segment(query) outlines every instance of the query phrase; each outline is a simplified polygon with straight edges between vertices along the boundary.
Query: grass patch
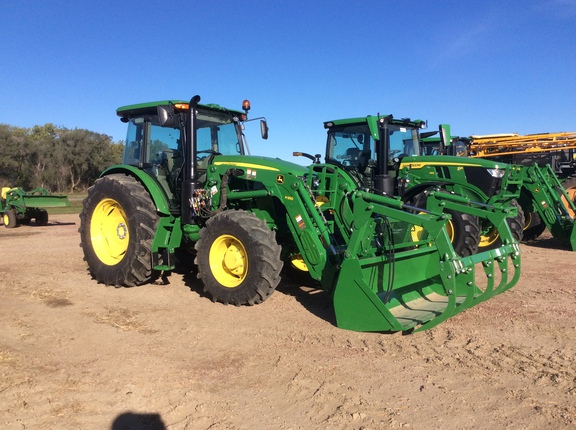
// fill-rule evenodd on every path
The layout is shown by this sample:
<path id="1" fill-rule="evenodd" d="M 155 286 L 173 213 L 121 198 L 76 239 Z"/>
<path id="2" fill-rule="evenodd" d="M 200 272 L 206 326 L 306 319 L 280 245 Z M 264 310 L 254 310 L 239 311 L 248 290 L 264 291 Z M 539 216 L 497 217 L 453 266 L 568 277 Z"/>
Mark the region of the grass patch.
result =
<path id="1" fill-rule="evenodd" d="M 80 214 L 82 207 L 82 203 L 84 199 L 87 195 L 87 192 L 83 192 L 77 193 L 68 194 L 68 199 L 71 206 L 65 207 L 46 208 L 46 209 L 50 215 L 61 214 Z"/>

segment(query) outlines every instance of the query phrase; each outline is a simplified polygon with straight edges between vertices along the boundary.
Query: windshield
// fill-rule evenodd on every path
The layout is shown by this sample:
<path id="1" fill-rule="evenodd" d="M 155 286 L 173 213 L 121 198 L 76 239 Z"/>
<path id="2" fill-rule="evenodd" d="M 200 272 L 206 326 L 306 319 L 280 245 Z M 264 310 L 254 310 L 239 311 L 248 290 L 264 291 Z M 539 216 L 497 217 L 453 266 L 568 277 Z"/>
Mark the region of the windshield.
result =
<path id="1" fill-rule="evenodd" d="M 389 128 L 390 144 L 390 149 L 389 158 L 401 157 L 406 156 L 420 155 L 419 141 L 418 136 L 418 129 L 413 127 L 408 127 L 403 125 L 391 124 L 387 127 Z"/>
<path id="2" fill-rule="evenodd" d="M 327 159 L 336 161 L 346 166 L 358 167 L 369 161 L 376 161 L 376 154 L 374 148 L 375 143 L 370 132 L 368 124 L 353 125 L 336 127 L 331 128 L 328 133 L 327 154 Z M 391 159 L 408 155 L 420 155 L 420 151 L 417 128 L 394 124 L 388 126 L 390 138 L 390 149 L 389 158 Z"/>
<path id="3" fill-rule="evenodd" d="M 348 126 L 332 129 L 328 133 L 328 145 L 327 158 L 334 160 L 346 166 L 357 167 L 367 156 L 367 159 L 373 158 L 374 150 L 374 142 L 372 138 L 367 124 Z"/>
<path id="4" fill-rule="evenodd" d="M 197 132 L 197 153 L 213 152 L 225 155 L 241 155 L 243 152 L 238 133 L 237 124 L 232 121 L 232 119 L 228 113 L 210 111 L 204 112 L 199 110 L 197 116 L 198 127 Z"/>
<path id="5" fill-rule="evenodd" d="M 138 165 L 141 160 L 141 155 L 144 139 L 146 139 L 146 153 L 143 158 L 143 163 L 156 163 L 167 157 L 178 157 L 182 155 L 182 151 L 180 135 L 181 131 L 177 128 L 160 126 L 158 115 L 150 115 L 145 117 L 138 117 L 129 119 L 124 158 L 124 164 Z M 226 155 L 239 155 L 243 153 L 242 146 L 239 139 L 238 127 L 229 114 L 225 112 L 203 110 L 199 108 L 197 116 L 197 154 L 203 154 L 218 153 Z"/>

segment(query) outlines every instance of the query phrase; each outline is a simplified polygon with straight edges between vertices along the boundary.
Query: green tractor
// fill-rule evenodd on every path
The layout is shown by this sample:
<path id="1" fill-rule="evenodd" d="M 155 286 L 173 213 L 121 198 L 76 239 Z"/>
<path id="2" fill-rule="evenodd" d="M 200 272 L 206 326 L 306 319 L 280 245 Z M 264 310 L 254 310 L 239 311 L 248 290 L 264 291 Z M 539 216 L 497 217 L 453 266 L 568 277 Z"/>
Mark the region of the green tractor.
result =
<path id="1" fill-rule="evenodd" d="M 515 240 L 521 240 L 524 218 L 521 208 L 515 203 L 519 195 L 515 186 L 522 179 L 519 170 L 513 166 L 489 160 L 466 160 L 456 157 L 441 156 L 427 149 L 421 142 L 422 136 L 429 136 L 419 131 L 425 127 L 424 120 L 396 119 L 391 115 L 384 116 L 380 115 L 330 121 L 323 123 L 328 133 L 325 162 L 342 167 L 356 180 L 358 187 L 379 194 L 399 196 L 405 203 L 420 207 L 426 207 L 435 203 L 428 198 L 431 192 L 438 191 L 463 197 L 470 202 L 457 208 L 444 208 L 444 212 L 452 215 L 448 225 L 448 233 L 457 253 L 462 256 L 474 254 L 480 250 L 494 249 L 502 245 L 498 227 L 484 214 L 503 210 L 507 215 L 507 221 Z M 448 125 L 443 127 L 441 135 L 449 137 L 450 131 Z M 320 156 L 313 157 L 306 155 L 318 163 Z"/>
<path id="2" fill-rule="evenodd" d="M 517 202 L 525 218 L 522 240 L 528 242 L 537 239 L 546 228 L 563 245 L 576 251 L 576 178 L 573 174 L 574 170 L 575 133 L 557 133 L 522 136 L 506 134 L 481 136 L 443 138 L 439 137 L 429 137 L 422 139 L 423 145 L 429 149 L 440 153 L 465 157 L 469 160 L 485 159 L 501 164 L 505 162 L 521 173 L 522 180 L 512 184 L 511 189 L 517 196 Z"/>
<path id="3" fill-rule="evenodd" d="M 28 224 L 34 219 L 37 226 L 44 226 L 48 224 L 49 216 L 45 208 L 70 206 L 67 195 L 52 195 L 48 190 L 40 187 L 28 192 L 21 188 L 3 187 L 1 191 L 0 206 L 0 211 L 5 227 L 10 228 L 14 228 L 22 224 Z"/>
<path id="4" fill-rule="evenodd" d="M 194 262 L 205 291 L 213 301 L 237 305 L 251 305 L 263 302 L 277 288 L 284 263 L 300 260 L 310 275 L 332 297 L 337 326 L 351 330 L 384 332 L 424 330 L 515 285 L 520 275 L 520 248 L 507 225 L 505 211 L 496 209 L 477 214 L 487 217 L 500 231 L 504 243 L 499 248 L 463 257 L 455 252 L 445 228 L 451 216 L 441 210 L 471 205 L 467 198 L 433 190 L 428 195 L 432 210 L 409 205 L 397 198 L 359 188 L 355 174 L 335 163 L 313 163 L 307 167 L 275 158 L 247 155 L 243 131 L 250 106 L 245 100 L 242 111 L 230 110 L 214 104 L 200 104 L 200 96 L 195 96 L 189 101 L 165 101 L 120 107 L 116 113 L 128 126 L 123 164 L 109 167 L 88 191 L 80 218 L 81 243 L 91 276 L 99 283 L 116 286 L 136 286 L 170 274 L 175 267 L 177 257 Z M 260 119 L 262 137 L 266 139 L 268 130 L 265 119 Z"/>

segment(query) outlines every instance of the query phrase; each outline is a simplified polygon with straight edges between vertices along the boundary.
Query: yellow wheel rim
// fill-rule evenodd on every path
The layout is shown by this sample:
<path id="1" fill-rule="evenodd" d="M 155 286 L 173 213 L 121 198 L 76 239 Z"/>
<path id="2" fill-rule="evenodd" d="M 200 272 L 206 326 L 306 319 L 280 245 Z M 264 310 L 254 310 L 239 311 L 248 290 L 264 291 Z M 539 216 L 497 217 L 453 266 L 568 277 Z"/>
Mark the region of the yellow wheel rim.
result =
<path id="1" fill-rule="evenodd" d="M 499 234 L 495 226 L 492 226 L 489 231 L 485 234 L 482 234 L 480 237 L 479 247 L 485 247 L 491 245 L 496 242 L 499 236 Z"/>
<path id="2" fill-rule="evenodd" d="M 248 259 L 246 250 L 241 242 L 236 237 L 229 235 L 220 235 L 213 243 L 210 249 L 209 258 L 210 268 L 215 279 L 223 286 L 229 288 L 234 288 L 241 284 L 247 276 L 248 270 Z"/>
<path id="3" fill-rule="evenodd" d="M 410 237 L 413 242 L 416 242 L 421 240 L 422 235 L 424 231 L 423 227 L 417 225 L 413 225 L 410 231 Z"/>
<path id="4" fill-rule="evenodd" d="M 98 203 L 93 213 L 90 228 L 90 232 L 93 249 L 100 261 L 108 265 L 116 265 L 121 261 L 126 253 L 130 241 L 127 218 L 123 209 L 119 203 L 112 199 L 104 199 Z"/>
<path id="5" fill-rule="evenodd" d="M 531 212 L 527 212 L 526 214 L 525 212 L 525 221 L 523 229 L 524 231 L 529 228 L 529 227 L 532 222 L 533 215 Z"/>
<path id="6" fill-rule="evenodd" d="M 413 225 L 410 233 L 412 241 L 417 241 L 421 240 L 422 235 L 424 231 L 423 227 L 415 225 Z M 455 230 L 453 225 L 452 220 L 449 220 L 446 225 L 446 229 L 450 242 L 453 243 L 455 235 Z M 419 214 L 423 214 L 426 212 L 419 212 Z"/>
<path id="7" fill-rule="evenodd" d="M 447 222 L 446 226 L 446 230 L 451 244 L 452 243 L 453 244 L 454 243 L 455 235 L 455 230 L 454 225 L 451 219 Z"/>
<path id="8" fill-rule="evenodd" d="M 424 232 L 424 228 L 422 226 L 414 225 L 413 225 L 410 230 L 410 239 L 414 242 L 420 241 Z M 423 214 L 426 212 L 420 212 L 417 214 Z"/>
<path id="9" fill-rule="evenodd" d="M 7 214 L 4 214 L 3 217 L 3 221 L 5 226 L 7 226 L 9 223 L 9 218 Z"/>
<path id="10" fill-rule="evenodd" d="M 293 267 L 298 270 L 304 272 L 308 272 L 309 270 L 304 260 L 300 254 L 298 254 L 291 257 L 290 261 Z"/>

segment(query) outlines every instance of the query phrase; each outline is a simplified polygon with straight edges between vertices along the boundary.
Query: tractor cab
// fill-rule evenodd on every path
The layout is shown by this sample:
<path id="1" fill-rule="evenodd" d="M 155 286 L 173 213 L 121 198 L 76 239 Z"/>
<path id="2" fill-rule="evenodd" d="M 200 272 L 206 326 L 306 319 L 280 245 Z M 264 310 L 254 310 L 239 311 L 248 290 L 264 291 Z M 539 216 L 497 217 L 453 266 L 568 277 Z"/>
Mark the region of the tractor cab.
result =
<path id="1" fill-rule="evenodd" d="M 343 166 L 346 170 L 354 172 L 361 188 L 377 189 L 378 178 L 384 175 L 395 177 L 400 161 L 406 156 L 420 155 L 420 145 L 419 130 L 423 127 L 424 121 L 412 121 L 408 119 L 395 119 L 391 115 L 387 116 L 372 116 L 325 122 L 324 126 L 328 131 L 326 150 L 326 163 Z"/>
<path id="2" fill-rule="evenodd" d="M 250 108 L 250 104 L 246 99 L 243 104 L 244 112 L 229 110 L 214 104 L 204 105 L 197 104 L 194 110 L 193 121 L 189 102 L 181 101 L 164 101 L 126 106 L 119 108 L 117 113 L 128 126 L 124 153 L 123 164 L 137 167 L 145 171 L 159 182 L 167 196 L 172 208 L 178 208 L 181 202 L 180 196 L 184 170 L 193 173 L 198 184 L 202 185 L 205 181 L 206 168 L 217 155 L 245 155 L 248 151 L 243 130 L 243 122 L 247 120 L 247 113 Z M 268 130 L 264 122 L 262 130 Z"/>

